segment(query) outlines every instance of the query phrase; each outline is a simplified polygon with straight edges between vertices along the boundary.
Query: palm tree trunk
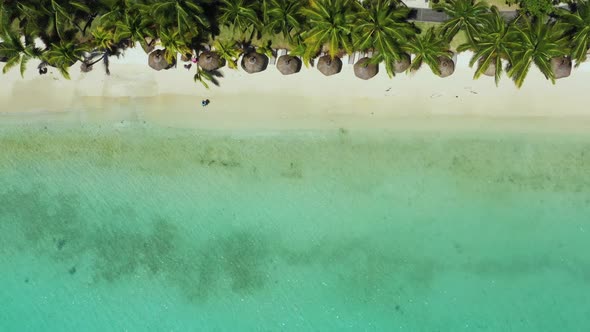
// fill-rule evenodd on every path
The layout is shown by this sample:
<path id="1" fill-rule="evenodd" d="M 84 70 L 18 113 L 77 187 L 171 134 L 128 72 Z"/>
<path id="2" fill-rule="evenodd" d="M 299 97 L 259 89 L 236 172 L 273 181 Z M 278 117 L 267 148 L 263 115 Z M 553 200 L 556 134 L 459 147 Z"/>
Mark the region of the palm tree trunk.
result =
<path id="1" fill-rule="evenodd" d="M 105 73 L 110 76 L 110 72 L 109 65 L 110 64 L 109 55 L 106 53 L 105 53 L 102 58 L 104 67 L 105 67 Z"/>
<path id="2" fill-rule="evenodd" d="M 97 15 L 97 13 L 96 13 L 89 15 L 89 18 L 85 24 L 84 28 L 82 30 L 82 35 L 85 35 L 86 33 L 87 28 L 91 26 L 92 23 Z"/>

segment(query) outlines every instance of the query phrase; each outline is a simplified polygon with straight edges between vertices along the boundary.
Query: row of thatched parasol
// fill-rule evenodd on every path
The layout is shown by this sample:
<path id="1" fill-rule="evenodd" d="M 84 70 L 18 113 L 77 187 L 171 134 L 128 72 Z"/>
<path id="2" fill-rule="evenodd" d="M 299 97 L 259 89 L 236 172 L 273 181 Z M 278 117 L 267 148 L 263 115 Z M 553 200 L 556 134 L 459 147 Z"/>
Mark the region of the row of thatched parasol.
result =
<path id="1" fill-rule="evenodd" d="M 242 57 L 241 66 L 247 73 L 255 73 L 263 71 L 268 67 L 269 59 L 266 55 L 255 52 L 249 52 Z M 354 72 L 357 77 L 362 79 L 367 80 L 377 75 L 379 69 L 377 64 L 371 62 L 369 57 L 363 57 L 354 64 Z M 317 67 L 320 72 L 326 76 L 330 76 L 339 73 L 342 68 L 342 60 L 338 57 L 331 58 L 328 54 L 318 58 Z M 290 75 L 299 72 L 302 67 L 302 61 L 297 57 L 289 55 L 283 55 L 278 58 L 276 66 L 279 71 L 284 75 Z M 205 51 L 200 54 L 198 58 L 198 64 L 204 70 L 211 71 L 219 69 L 225 65 L 225 60 L 219 56 L 216 52 L 210 51 Z M 571 58 L 567 57 L 557 57 L 551 59 L 551 65 L 557 79 L 570 76 L 572 65 Z M 155 50 L 149 54 L 149 66 L 156 70 L 168 69 L 174 66 L 176 63 L 170 63 L 165 59 L 163 50 Z M 445 57 L 439 57 L 439 65 L 440 77 L 447 77 L 454 73 L 455 68 L 455 64 L 453 60 Z M 393 65 L 395 73 L 402 73 L 408 69 L 411 61 L 410 56 L 406 54 L 401 60 L 395 61 Z M 487 76 L 495 76 L 495 62 L 492 62 L 488 68 L 483 74 Z"/>
<path id="2" fill-rule="evenodd" d="M 241 65 L 244 70 L 249 73 L 254 73 L 262 71 L 267 68 L 269 60 L 267 56 L 256 52 L 248 52 L 242 59 Z M 150 67 L 158 71 L 174 67 L 176 63 L 173 58 L 172 64 L 166 60 L 164 50 L 155 50 L 150 40 L 149 48 L 145 49 L 146 53 L 150 51 L 148 63 Z M 327 76 L 331 76 L 340 72 L 342 68 L 342 61 L 339 57 L 332 58 L 325 54 L 318 59 L 317 67 L 320 72 Z M 209 71 L 217 70 L 225 65 L 225 60 L 219 56 L 216 52 L 208 51 L 200 53 L 198 60 L 199 66 L 203 69 Z M 370 62 L 370 58 L 365 57 L 358 60 L 354 66 L 354 72 L 357 77 L 366 80 L 376 76 L 379 70 L 378 65 Z M 299 58 L 289 55 L 281 55 L 277 61 L 277 69 L 284 75 L 289 75 L 301 71 L 302 63 Z M 551 58 L 550 64 L 556 79 L 558 79 L 570 76 L 572 68 L 572 62 L 570 57 L 565 56 Z M 445 77 L 449 76 L 454 72 L 455 64 L 451 59 L 440 57 L 439 64 L 440 77 Z M 393 65 L 395 73 L 401 73 L 407 70 L 410 65 L 410 56 L 406 54 L 400 61 L 395 61 Z M 487 76 L 495 77 L 495 61 L 491 61 L 490 65 L 484 73 Z M 84 62 L 82 66 L 82 71 L 88 71 L 91 69 Z M 5 62 L 9 59 L 0 57 L 0 62 Z"/>

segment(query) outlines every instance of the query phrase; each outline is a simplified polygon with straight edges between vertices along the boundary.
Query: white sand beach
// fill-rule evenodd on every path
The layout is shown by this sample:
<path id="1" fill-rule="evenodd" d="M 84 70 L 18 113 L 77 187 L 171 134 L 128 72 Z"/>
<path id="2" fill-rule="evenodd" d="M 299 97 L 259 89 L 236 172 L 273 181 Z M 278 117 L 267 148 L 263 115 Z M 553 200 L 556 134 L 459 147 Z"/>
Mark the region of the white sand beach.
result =
<path id="1" fill-rule="evenodd" d="M 12 121 L 21 122 L 60 119 L 72 121 L 117 121 L 134 120 L 171 126 L 206 128 L 246 128 L 289 129 L 338 128 L 414 128 L 437 129 L 461 127 L 475 130 L 496 128 L 522 130 L 524 126 L 532 130 L 536 129 L 566 131 L 579 130 L 584 131 L 590 128 L 590 108 L 586 106 L 587 85 L 590 80 L 590 63 L 574 68 L 570 77 L 559 80 L 553 85 L 533 66 L 523 86 L 520 90 L 505 76 L 497 88 L 492 78 L 483 76 L 477 80 L 472 79 L 474 69 L 468 67 L 470 53 L 462 53 L 458 55 L 455 73 L 445 79 L 434 75 L 426 65 L 415 74 L 399 74 L 391 80 L 381 65 L 379 75 L 366 82 L 354 76 L 353 67 L 344 58 L 342 72 L 329 77 L 324 76 L 315 68 L 302 68 L 300 73 L 284 77 L 272 64 L 262 73 L 249 74 L 240 69 L 234 70 L 224 67 L 219 87 L 212 85 L 209 90 L 192 80 L 196 69 L 186 70 L 179 61 L 177 68 L 156 72 L 147 65 L 148 57 L 140 47 L 127 50 L 122 58 L 111 57 L 110 76 L 105 74 L 101 64 L 97 64 L 91 73 L 80 73 L 79 62 L 70 68 L 71 80 L 66 80 L 51 66 L 47 75 L 37 75 L 37 61 L 29 61 L 27 72 L 22 79 L 17 68 L 0 77 L 0 123 Z M 204 109 L 200 101 L 207 97 L 212 103 Z"/>

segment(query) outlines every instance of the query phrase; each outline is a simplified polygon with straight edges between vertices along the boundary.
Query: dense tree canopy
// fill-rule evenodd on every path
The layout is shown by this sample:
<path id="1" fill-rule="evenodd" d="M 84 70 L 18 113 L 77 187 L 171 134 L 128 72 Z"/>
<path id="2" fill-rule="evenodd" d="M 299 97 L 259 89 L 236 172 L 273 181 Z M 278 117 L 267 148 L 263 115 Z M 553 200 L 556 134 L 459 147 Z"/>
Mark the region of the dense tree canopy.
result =
<path id="1" fill-rule="evenodd" d="M 362 51 L 373 49 L 377 52 L 372 61 L 385 63 L 387 73 L 391 76 L 395 76 L 393 65 L 395 61 L 400 61 L 405 54 L 403 47 L 416 33 L 415 27 L 406 21 L 410 13 L 410 9 L 404 6 L 400 6 L 396 1 L 390 0 L 373 0 L 364 2 L 362 8 L 359 12 L 356 26 L 355 27 L 355 48 Z"/>
<path id="2" fill-rule="evenodd" d="M 469 66 L 474 66 L 477 62 L 477 68 L 474 74 L 474 78 L 476 79 L 486 72 L 492 73 L 495 78 L 496 85 L 498 84 L 502 74 L 503 61 L 512 62 L 511 54 L 511 49 L 517 47 L 514 40 L 511 40 L 509 34 L 511 27 L 500 14 L 498 8 L 493 6 L 485 16 L 481 23 L 481 27 L 463 44 L 458 47 L 458 51 L 470 50 L 474 52 Z"/>
<path id="3" fill-rule="evenodd" d="M 309 64 L 323 52 L 333 59 L 356 51 L 373 53 L 370 64 L 384 63 L 387 73 L 391 76 L 406 69 L 415 70 L 425 63 L 438 75 L 443 63 L 449 63 L 453 51 L 474 51 L 471 65 L 477 65 L 474 77 L 478 78 L 483 74 L 494 76 L 497 82 L 505 69 L 518 87 L 522 85 L 530 67 L 534 64 L 553 83 L 557 77 L 551 64 L 557 59 L 571 56 L 578 65 L 586 60 L 590 42 L 590 9 L 587 0 L 579 0 L 568 10 L 554 8 L 552 0 L 519 0 L 521 10 L 515 20 L 507 22 L 497 9 L 477 0 L 440 0 L 435 7 L 447 13 L 450 19 L 422 32 L 409 18 L 411 10 L 398 0 L 99 0 L 0 0 L 0 60 L 6 62 L 3 73 L 18 66 L 23 73 L 30 59 L 39 59 L 42 66 L 53 66 L 67 78 L 74 63 L 81 62 L 85 71 L 91 70 L 92 64 L 102 60 L 108 75 L 108 57 L 120 55 L 127 48 L 138 44 L 149 53 L 156 43 L 164 48 L 163 54 L 169 63 L 179 55 L 189 56 L 213 46 L 218 57 L 231 68 L 237 68 L 238 57 L 254 48 L 260 53 L 271 55 L 273 48 L 288 48 L 292 55 L 302 56 L 304 63 Z M 216 81 L 211 71 L 200 70 L 194 78 L 199 81 Z M 458 47 L 450 47 L 458 37 L 465 42 Z"/>
<path id="4" fill-rule="evenodd" d="M 450 40 L 461 30 L 465 31 L 468 38 L 471 38 L 478 29 L 482 22 L 482 18 L 488 11 L 488 7 L 484 2 L 472 0 L 443 0 L 434 6 L 435 9 L 443 10 L 451 18 L 442 25 L 441 30 L 442 34 Z"/>
<path id="5" fill-rule="evenodd" d="M 551 14 L 554 10 L 554 6 L 558 4 L 563 1 L 557 0 L 507 0 L 506 3 L 509 4 L 516 4 L 520 7 L 522 11 L 528 14 L 535 16 Z"/>

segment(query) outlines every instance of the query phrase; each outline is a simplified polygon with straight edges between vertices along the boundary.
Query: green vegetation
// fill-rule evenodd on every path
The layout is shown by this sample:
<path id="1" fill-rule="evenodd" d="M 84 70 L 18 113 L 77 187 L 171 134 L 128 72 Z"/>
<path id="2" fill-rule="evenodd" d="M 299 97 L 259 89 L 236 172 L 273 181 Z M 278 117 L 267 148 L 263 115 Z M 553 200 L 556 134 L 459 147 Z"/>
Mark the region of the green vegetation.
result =
<path id="1" fill-rule="evenodd" d="M 586 60 L 590 42 L 590 7 L 587 0 L 577 2 L 568 10 L 554 8 L 552 0 L 518 0 L 521 9 L 513 20 L 507 22 L 496 7 L 477 0 L 441 0 L 433 7 L 447 13 L 450 18 L 442 23 L 409 22 L 411 10 L 397 0 L 232 0 L 20 0 L 0 1 L 0 60 L 6 62 L 3 73 L 18 66 L 22 74 L 31 58 L 41 60 L 40 70 L 47 66 L 55 67 L 67 79 L 73 64 L 80 62 L 82 71 L 90 71 L 95 63 L 102 62 L 108 75 L 109 57 L 118 56 L 138 44 L 160 62 L 158 67 L 149 63 L 157 70 L 171 67 L 180 53 L 185 59 L 212 46 L 216 55 L 216 65 L 237 69 L 239 56 L 253 51 L 271 56 L 273 49 L 287 48 L 293 56 L 301 56 L 304 63 L 309 66 L 322 53 L 333 59 L 357 51 L 374 53 L 372 59 L 362 65 L 384 64 L 389 77 L 406 70 L 418 70 L 425 63 L 436 75 L 449 76 L 454 68 L 453 52 L 474 51 L 471 65 L 476 67 L 474 77 L 478 78 L 482 75 L 494 76 L 497 84 L 504 71 L 520 88 L 531 66 L 537 66 L 550 82 L 568 75 L 572 57 L 577 65 Z M 196 65 L 196 82 L 218 84 L 216 69 L 205 70 Z M 152 52 L 156 43 L 165 49 L 161 52 Z M 492 0 L 504 4 L 511 4 L 502 0 Z M 410 64 L 411 54 L 415 61 Z"/>
<path id="2" fill-rule="evenodd" d="M 518 5 L 523 12 L 530 14 L 534 16 L 539 16 L 554 13 L 554 6 L 558 4 L 563 1 L 557 0 L 506 0 L 505 2 L 510 5 Z"/>
<path id="3" fill-rule="evenodd" d="M 474 75 L 475 79 L 479 78 L 482 74 L 486 73 L 490 76 L 494 76 L 496 84 L 498 84 L 502 74 L 502 61 L 507 58 L 509 63 L 513 63 L 511 48 L 519 47 L 515 41 L 509 39 L 509 30 L 508 25 L 496 7 L 491 7 L 491 15 L 487 15 L 481 27 L 480 32 L 471 39 L 466 41 L 458 47 L 458 51 L 471 50 L 474 54 L 470 62 L 470 67 L 478 63 L 477 69 Z"/>
<path id="4" fill-rule="evenodd" d="M 355 39 L 354 48 L 361 51 L 366 51 L 373 48 L 377 53 L 372 59 L 373 63 L 385 62 L 387 74 L 391 77 L 395 76 L 394 63 L 401 60 L 406 54 L 404 47 L 417 32 L 416 27 L 406 21 L 411 11 L 406 7 L 386 1 L 379 1 L 360 10 L 353 35 Z"/>
<path id="5" fill-rule="evenodd" d="M 453 1 L 444 1 L 437 3 L 434 7 L 434 9 L 445 11 L 450 18 L 441 27 L 441 33 L 450 40 L 461 30 L 465 31 L 468 38 L 472 38 L 473 35 L 476 34 L 480 26 L 481 17 L 488 13 L 488 7 L 486 3 L 482 2 L 474 2 L 474 0 L 455 0 Z"/>

